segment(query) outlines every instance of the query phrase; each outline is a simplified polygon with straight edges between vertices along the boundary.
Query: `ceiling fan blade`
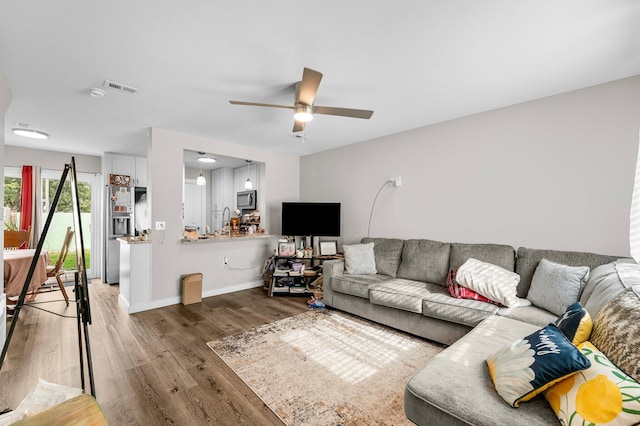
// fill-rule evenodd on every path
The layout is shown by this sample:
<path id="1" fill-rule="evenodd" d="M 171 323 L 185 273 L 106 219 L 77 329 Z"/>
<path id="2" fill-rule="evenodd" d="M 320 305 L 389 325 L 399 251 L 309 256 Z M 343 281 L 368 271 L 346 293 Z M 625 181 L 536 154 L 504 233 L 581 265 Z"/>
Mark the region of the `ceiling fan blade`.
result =
<path id="1" fill-rule="evenodd" d="M 271 107 L 289 109 L 294 109 L 294 107 L 292 106 L 278 105 L 272 104 L 258 103 L 254 102 L 236 101 L 230 100 L 229 103 L 235 105 L 255 106 L 264 107 Z"/>
<path id="2" fill-rule="evenodd" d="M 305 122 L 297 121 L 298 120 L 294 121 L 293 132 L 299 132 L 304 130 L 306 124 Z"/>
<path id="3" fill-rule="evenodd" d="M 369 119 L 372 115 L 374 111 L 368 110 L 355 109 L 345 108 L 331 107 L 321 106 L 313 106 L 313 112 L 319 114 L 339 116 L 358 118 L 365 119 Z"/>
<path id="4" fill-rule="evenodd" d="M 303 71 L 303 75 L 302 80 L 299 86 L 299 94 L 296 90 L 296 103 L 301 103 L 309 106 L 313 105 L 313 102 L 321 80 L 323 75 L 319 72 L 305 67 Z"/>

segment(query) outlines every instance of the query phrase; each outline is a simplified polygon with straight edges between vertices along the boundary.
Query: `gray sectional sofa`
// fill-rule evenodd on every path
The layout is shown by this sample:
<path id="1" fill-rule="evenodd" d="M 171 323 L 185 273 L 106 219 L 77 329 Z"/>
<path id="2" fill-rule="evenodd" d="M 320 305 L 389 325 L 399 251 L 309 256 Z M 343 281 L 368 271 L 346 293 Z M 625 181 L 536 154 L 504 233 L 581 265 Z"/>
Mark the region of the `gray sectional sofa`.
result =
<path id="1" fill-rule="evenodd" d="M 377 238 L 363 238 L 362 243 L 374 242 L 374 254 L 377 273 L 369 275 L 352 275 L 345 273 L 344 260 L 324 261 L 324 304 L 424 338 L 451 346 L 431 361 L 410 380 L 405 391 L 405 411 L 408 418 L 418 425 L 476 424 L 481 425 L 508 424 L 558 424 L 555 416 L 544 398 L 536 398 L 515 410 L 506 404 L 494 390 L 485 362 L 487 355 L 557 319 L 557 315 L 536 306 L 506 308 L 474 300 L 453 298 L 448 292 L 446 278 L 449 270 L 458 268 L 470 257 L 520 274 L 517 295 L 526 299 L 537 264 L 543 259 L 570 266 L 588 266 L 592 272 L 579 300 L 594 320 L 603 305 L 632 284 L 621 282 L 617 269 L 619 262 L 636 267 L 632 260 L 590 253 L 520 248 L 516 250 L 508 245 L 447 243 L 429 240 L 408 240 Z"/>

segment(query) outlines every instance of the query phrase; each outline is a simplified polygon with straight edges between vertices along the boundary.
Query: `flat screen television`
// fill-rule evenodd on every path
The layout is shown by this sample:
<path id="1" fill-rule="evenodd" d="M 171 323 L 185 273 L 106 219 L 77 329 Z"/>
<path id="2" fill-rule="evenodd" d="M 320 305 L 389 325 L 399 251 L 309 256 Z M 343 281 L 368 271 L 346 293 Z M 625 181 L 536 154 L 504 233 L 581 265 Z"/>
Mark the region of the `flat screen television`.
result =
<path id="1" fill-rule="evenodd" d="M 340 236 L 341 218 L 341 204 L 333 202 L 282 202 L 282 234 L 288 236 Z"/>

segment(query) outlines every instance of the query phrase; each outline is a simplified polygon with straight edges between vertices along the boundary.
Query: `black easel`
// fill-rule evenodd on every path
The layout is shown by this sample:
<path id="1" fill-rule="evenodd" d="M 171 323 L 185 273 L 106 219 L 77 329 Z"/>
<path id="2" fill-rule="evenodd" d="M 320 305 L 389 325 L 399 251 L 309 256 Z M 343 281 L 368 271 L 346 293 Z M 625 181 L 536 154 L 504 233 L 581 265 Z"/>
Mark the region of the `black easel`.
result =
<path id="1" fill-rule="evenodd" d="M 66 164 L 50 209 L 24 284 L 16 305 L 14 314 L 8 334 L 0 358 L 0 369 L 2 368 L 14 330 L 16 326 L 30 284 L 47 234 L 65 182 L 70 171 L 71 173 L 70 182 L 71 186 L 75 234 L 77 265 L 78 270 L 75 274 L 75 285 L 78 338 L 80 365 L 80 371 L 82 388 L 86 394 L 83 343 L 84 339 L 86 350 L 87 367 L 90 383 L 91 396 L 95 397 L 95 391 L 88 329 L 91 319 L 88 285 L 84 255 L 84 249 L 75 161 L 73 156 L 70 164 Z"/>

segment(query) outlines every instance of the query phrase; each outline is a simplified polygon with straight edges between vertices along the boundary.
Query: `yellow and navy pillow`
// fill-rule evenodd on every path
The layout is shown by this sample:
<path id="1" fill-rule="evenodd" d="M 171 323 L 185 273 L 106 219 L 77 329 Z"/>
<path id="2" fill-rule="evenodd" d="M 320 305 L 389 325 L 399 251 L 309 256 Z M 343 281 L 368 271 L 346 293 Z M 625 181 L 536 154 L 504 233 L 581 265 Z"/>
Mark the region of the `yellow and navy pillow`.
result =
<path id="1" fill-rule="evenodd" d="M 527 401 L 553 384 L 576 372 L 590 367 L 591 363 L 554 324 L 549 325 L 503 348 L 494 354 L 488 357 L 486 361 L 496 390 L 501 397 L 513 407 L 518 407 L 520 402 Z"/>
<path id="2" fill-rule="evenodd" d="M 565 313 L 558 318 L 553 324 L 557 326 L 570 341 L 576 346 L 585 341 L 589 340 L 593 326 L 593 322 L 589 314 L 582 306 L 579 302 L 575 302 L 566 309 Z"/>
<path id="3" fill-rule="evenodd" d="M 575 374 L 555 384 L 545 391 L 544 395 L 562 424 L 567 425 L 631 425 L 640 424 L 640 384 L 624 373 L 590 342 L 586 341 L 578 346 L 580 350 L 591 362 L 591 368 Z"/>

